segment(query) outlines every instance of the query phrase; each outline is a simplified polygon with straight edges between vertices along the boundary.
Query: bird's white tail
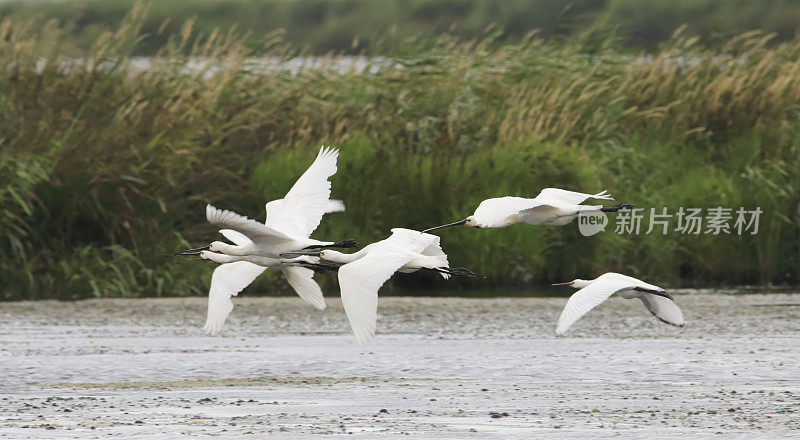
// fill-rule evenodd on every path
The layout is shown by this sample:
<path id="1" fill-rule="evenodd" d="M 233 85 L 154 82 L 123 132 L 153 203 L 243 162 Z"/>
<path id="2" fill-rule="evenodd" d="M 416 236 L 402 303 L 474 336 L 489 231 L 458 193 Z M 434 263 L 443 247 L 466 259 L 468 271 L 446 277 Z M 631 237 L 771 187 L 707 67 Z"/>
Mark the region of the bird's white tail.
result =
<path id="1" fill-rule="evenodd" d="M 341 212 L 345 212 L 345 206 L 342 200 L 330 199 L 327 203 L 325 210 L 325 213 Z"/>
<path id="2" fill-rule="evenodd" d="M 603 191 L 597 194 L 592 195 L 591 198 L 599 199 L 604 200 L 614 200 L 614 199 L 611 195 L 607 193 L 607 190 L 603 190 Z"/>

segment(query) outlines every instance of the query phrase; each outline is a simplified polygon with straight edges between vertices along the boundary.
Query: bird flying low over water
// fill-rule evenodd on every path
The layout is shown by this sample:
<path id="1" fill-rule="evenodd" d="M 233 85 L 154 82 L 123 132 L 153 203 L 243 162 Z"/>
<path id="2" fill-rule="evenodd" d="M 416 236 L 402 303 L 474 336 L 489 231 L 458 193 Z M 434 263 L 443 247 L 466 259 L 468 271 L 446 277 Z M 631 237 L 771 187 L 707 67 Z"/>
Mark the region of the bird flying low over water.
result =
<path id="1" fill-rule="evenodd" d="M 342 302 L 356 339 L 364 347 L 374 338 L 377 318 L 378 290 L 395 272 L 409 273 L 422 269 L 429 269 L 439 272 L 445 280 L 452 275 L 463 276 L 474 276 L 473 272 L 463 268 L 450 268 L 447 256 L 440 247 L 440 237 L 404 228 L 394 228 L 390 237 L 368 245 L 355 253 L 347 254 L 332 250 L 325 250 L 314 252 L 298 252 L 286 254 L 285 256 L 318 256 L 323 261 L 341 264 L 338 273 Z"/>
<path id="2" fill-rule="evenodd" d="M 460 221 L 430 228 L 422 232 L 427 232 L 441 228 L 460 225 L 476 228 L 500 228 L 523 222 L 533 225 L 539 225 L 562 226 L 572 221 L 582 212 L 598 211 L 607 212 L 615 212 L 621 209 L 632 209 L 633 205 L 621 203 L 608 207 L 600 205 L 581 205 L 581 203 L 590 198 L 605 200 L 614 200 L 606 191 L 594 195 L 554 188 L 545 188 L 535 198 L 505 197 L 487 199 L 480 203 L 474 214 Z"/>
<path id="3" fill-rule="evenodd" d="M 325 213 L 345 210 L 343 203 L 337 200 L 330 200 L 331 184 L 327 179 L 337 172 L 338 150 L 323 146 L 314 162 L 297 181 L 283 199 L 274 200 L 266 204 L 267 218 L 264 224 L 227 210 L 220 210 L 210 205 L 206 206 L 206 218 L 210 223 L 224 228 L 218 231 L 234 244 L 216 241 L 205 247 L 178 252 L 174 255 L 197 255 L 204 259 L 221 264 L 213 273 L 210 287 L 207 318 L 204 329 L 207 333 L 216 334 L 222 326 L 233 307 L 231 299 L 252 282 L 266 269 L 271 267 L 280 268 L 288 282 L 301 298 L 318 309 L 325 309 L 325 303 L 320 287 L 313 279 L 314 270 L 331 269 L 336 267 L 321 263 L 318 257 L 302 256 L 291 258 L 281 257 L 283 253 L 329 247 L 358 247 L 353 239 L 336 242 L 311 239 L 310 234 L 316 229 Z"/>
<path id="4" fill-rule="evenodd" d="M 593 280 L 576 279 L 570 282 L 553 284 L 554 286 L 562 285 L 580 289 L 570 297 L 557 323 L 556 334 L 563 335 L 572 325 L 593 308 L 603 302 L 614 293 L 625 299 L 639 298 L 652 314 L 665 323 L 680 327 L 684 326 L 685 321 L 681 311 L 671 295 L 661 288 L 644 282 L 632 277 L 616 273 L 609 272 L 602 275 Z"/>

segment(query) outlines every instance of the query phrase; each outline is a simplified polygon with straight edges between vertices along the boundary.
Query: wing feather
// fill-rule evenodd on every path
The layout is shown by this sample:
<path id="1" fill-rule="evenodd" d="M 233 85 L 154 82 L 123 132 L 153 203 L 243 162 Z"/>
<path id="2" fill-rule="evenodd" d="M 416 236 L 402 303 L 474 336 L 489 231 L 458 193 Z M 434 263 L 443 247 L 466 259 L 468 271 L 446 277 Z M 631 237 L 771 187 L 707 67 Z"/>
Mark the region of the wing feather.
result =
<path id="1" fill-rule="evenodd" d="M 290 235 L 308 237 L 318 226 L 325 212 L 333 212 L 344 209 L 343 204 L 330 201 L 331 185 L 329 178 L 337 172 L 337 166 L 338 150 L 323 146 L 314 162 L 298 179 L 283 199 L 270 202 L 266 205 L 267 214 L 266 225 Z"/>
<path id="2" fill-rule="evenodd" d="M 435 243 L 438 245 L 439 237 L 435 235 L 426 233 L 422 233 L 419 231 L 403 228 L 391 228 L 392 235 L 382 241 L 388 244 L 397 245 L 416 253 L 421 253 L 430 246 Z"/>
<path id="3" fill-rule="evenodd" d="M 490 219 L 503 219 L 509 216 L 516 214 L 525 209 L 533 207 L 537 205 L 537 200 L 528 198 L 505 196 L 507 197 L 492 198 L 482 201 L 476 209 L 473 215 L 476 217 Z"/>
<path id="4" fill-rule="evenodd" d="M 613 200 L 613 197 L 609 194 L 605 190 L 594 195 L 555 188 L 545 188 L 538 194 L 536 198 L 543 202 L 547 200 L 553 200 L 576 205 L 581 203 L 590 198 L 606 200 Z"/>
<path id="5" fill-rule="evenodd" d="M 440 261 L 441 267 L 449 267 L 449 263 L 448 258 L 446 254 L 442 249 L 440 245 L 440 237 L 436 236 L 432 236 L 435 237 L 421 253 L 424 255 L 438 258 Z M 440 275 L 445 279 L 449 279 L 450 275 L 446 273 L 440 272 Z"/>
<path id="6" fill-rule="evenodd" d="M 544 222 L 558 218 L 561 214 L 563 208 L 546 203 L 542 203 L 535 206 L 519 211 L 517 215 L 524 221 L 528 222 L 533 221 L 540 221 Z"/>
<path id="7" fill-rule="evenodd" d="M 650 293 L 643 293 L 640 298 L 648 310 L 655 316 L 662 321 L 666 323 L 680 327 L 684 326 L 685 322 L 680 308 L 672 299 Z"/>
<path id="8" fill-rule="evenodd" d="M 556 329 L 556 335 L 562 335 L 578 320 L 592 309 L 604 301 L 614 293 L 633 286 L 631 283 L 604 275 L 597 279 L 588 286 L 581 289 L 574 293 L 569 299 L 559 318 Z"/>
<path id="9" fill-rule="evenodd" d="M 378 290 L 396 271 L 410 260 L 409 255 L 381 251 L 377 250 L 369 253 L 365 256 L 351 263 L 346 264 L 340 267 L 338 276 L 343 306 L 355 336 L 361 346 L 367 346 L 374 338 L 377 318 Z"/>
<path id="10" fill-rule="evenodd" d="M 283 273 L 288 282 L 299 296 L 308 303 L 320 310 L 325 309 L 326 305 L 324 299 L 320 286 L 313 280 L 314 271 L 308 268 L 296 266 L 292 266 L 282 268 Z"/>
<path id="11" fill-rule="evenodd" d="M 535 225 L 541 225 L 562 226 L 569 223 L 576 218 L 582 212 L 598 211 L 603 205 L 581 205 L 569 204 L 554 200 L 547 201 L 530 208 L 519 211 L 518 216 L 521 221 Z"/>
<path id="12" fill-rule="evenodd" d="M 276 246 L 294 240 L 294 239 L 279 231 L 256 221 L 227 210 L 221 210 L 209 204 L 206 208 L 206 216 L 209 223 L 222 227 L 226 230 L 233 230 L 245 236 L 251 241 L 257 244 L 269 247 Z"/>
<path id="13" fill-rule="evenodd" d="M 203 328 L 207 333 L 214 335 L 219 331 L 234 306 L 230 296 L 235 296 L 254 281 L 266 268 L 244 261 L 240 261 L 220 265 L 213 272 L 211 281 L 206 322 Z"/>
<path id="14" fill-rule="evenodd" d="M 392 235 L 384 241 L 393 245 L 397 245 L 416 253 L 431 257 L 436 257 L 439 261 L 440 267 L 449 267 L 449 263 L 446 255 L 440 246 L 440 237 L 435 235 L 404 228 L 391 228 Z M 439 273 L 444 279 L 448 279 L 451 275 L 444 273 Z"/>

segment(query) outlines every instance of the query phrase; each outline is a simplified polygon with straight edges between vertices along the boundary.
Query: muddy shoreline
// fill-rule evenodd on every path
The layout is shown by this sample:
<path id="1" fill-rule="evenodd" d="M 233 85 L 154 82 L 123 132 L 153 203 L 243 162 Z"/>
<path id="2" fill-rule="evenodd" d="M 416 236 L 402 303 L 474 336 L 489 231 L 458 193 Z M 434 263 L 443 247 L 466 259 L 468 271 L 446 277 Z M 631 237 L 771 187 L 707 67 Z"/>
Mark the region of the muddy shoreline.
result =
<path id="1" fill-rule="evenodd" d="M 565 298 L 506 298 L 492 299 L 392 297 L 381 298 L 377 342 L 366 350 L 355 346 L 339 301 L 330 297 L 327 311 L 312 310 L 295 298 L 240 298 L 221 337 L 206 337 L 201 331 L 205 308 L 204 298 L 17 302 L 0 304 L 0 438 L 193 438 L 197 437 L 252 438 L 360 437 L 365 438 L 577 438 L 594 437 L 650 438 L 677 435 L 721 438 L 792 437 L 800 427 L 800 363 L 798 359 L 800 328 L 800 294 L 678 295 L 688 325 L 680 330 L 652 319 L 638 301 L 611 299 L 577 323 L 568 338 L 555 338 L 553 328 Z"/>

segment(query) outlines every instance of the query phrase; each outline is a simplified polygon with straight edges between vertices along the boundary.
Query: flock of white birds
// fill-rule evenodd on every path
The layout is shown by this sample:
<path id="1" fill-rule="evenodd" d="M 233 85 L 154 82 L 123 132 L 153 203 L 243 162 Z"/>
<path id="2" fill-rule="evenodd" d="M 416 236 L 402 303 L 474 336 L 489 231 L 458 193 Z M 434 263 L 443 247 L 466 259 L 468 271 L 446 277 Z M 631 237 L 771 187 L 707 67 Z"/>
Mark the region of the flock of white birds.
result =
<path id="1" fill-rule="evenodd" d="M 337 172 L 338 150 L 323 146 L 312 165 L 305 171 L 284 197 L 266 204 L 266 222 L 261 223 L 230 211 L 206 206 L 206 218 L 211 224 L 221 227 L 219 232 L 233 244 L 216 241 L 205 247 L 181 251 L 174 255 L 195 255 L 219 264 L 213 273 L 209 293 L 207 319 L 203 330 L 211 334 L 218 333 L 233 308 L 232 298 L 249 285 L 267 268 L 280 268 L 287 281 L 302 299 L 318 309 L 326 308 L 321 288 L 313 279 L 315 271 L 337 270 L 343 306 L 356 338 L 363 347 L 374 339 L 377 320 L 378 290 L 396 272 L 412 272 L 422 269 L 435 270 L 445 279 L 451 276 L 475 276 L 469 269 L 450 267 L 446 253 L 442 250 L 439 237 L 428 233 L 435 229 L 459 225 L 475 228 L 500 228 L 519 223 L 556 226 L 568 224 L 583 212 L 596 211 L 610 212 L 633 207 L 624 203 L 611 206 L 580 204 L 588 199 L 613 200 L 605 191 L 593 195 L 553 188 L 543 189 L 536 198 L 503 197 L 484 200 L 472 215 L 460 221 L 419 231 L 395 227 L 388 238 L 368 245 L 353 253 L 342 253 L 329 248 L 353 248 L 359 246 L 354 240 L 324 241 L 309 238 L 326 213 L 345 211 L 344 203 L 330 199 L 332 185 L 328 179 Z M 560 284 L 580 289 L 570 297 L 557 323 L 556 334 L 562 335 L 580 318 L 614 293 L 624 298 L 639 298 L 651 313 L 664 322 L 677 326 L 685 325 L 682 313 L 672 297 L 660 287 L 618 273 L 606 273 L 593 280 L 578 279 Z"/>

